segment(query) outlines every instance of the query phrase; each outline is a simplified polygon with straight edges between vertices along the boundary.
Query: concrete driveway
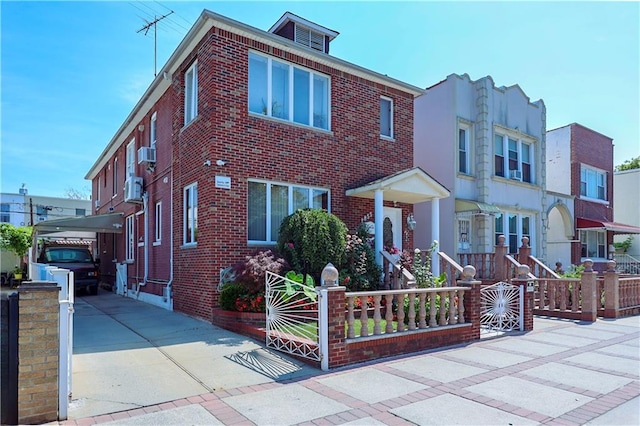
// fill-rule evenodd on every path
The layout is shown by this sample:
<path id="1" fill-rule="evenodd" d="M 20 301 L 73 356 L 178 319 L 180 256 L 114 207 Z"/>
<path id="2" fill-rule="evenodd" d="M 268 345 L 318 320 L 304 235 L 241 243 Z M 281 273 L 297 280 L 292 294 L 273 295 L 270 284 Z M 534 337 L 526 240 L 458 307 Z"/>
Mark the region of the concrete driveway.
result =
<path id="1" fill-rule="evenodd" d="M 72 381 L 72 402 L 69 409 L 69 419 L 77 419 L 138 408 L 212 392 L 320 374 L 319 370 L 277 352 L 266 349 L 256 341 L 216 327 L 209 323 L 144 303 L 101 291 L 98 296 L 77 297 L 75 305 Z"/>

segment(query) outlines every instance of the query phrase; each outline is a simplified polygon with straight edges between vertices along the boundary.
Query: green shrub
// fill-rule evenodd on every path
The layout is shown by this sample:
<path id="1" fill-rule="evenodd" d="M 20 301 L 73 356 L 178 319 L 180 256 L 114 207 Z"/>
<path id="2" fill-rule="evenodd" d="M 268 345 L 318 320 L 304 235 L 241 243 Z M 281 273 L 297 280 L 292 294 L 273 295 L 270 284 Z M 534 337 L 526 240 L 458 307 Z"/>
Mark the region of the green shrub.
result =
<path id="1" fill-rule="evenodd" d="M 219 304 L 221 309 L 226 310 L 232 311 L 236 311 L 236 300 L 247 295 L 246 289 L 244 285 L 239 283 L 229 283 L 223 287 L 220 293 L 219 298 Z"/>
<path id="2" fill-rule="evenodd" d="M 278 250 L 284 257 L 293 269 L 305 275 L 310 275 L 319 283 L 322 269 L 329 263 L 340 265 L 344 263 L 345 251 L 345 242 L 347 231 L 345 224 L 336 216 L 323 210 L 311 209 L 299 210 L 284 218 L 280 226 L 280 231 L 278 241 Z"/>
<path id="3" fill-rule="evenodd" d="M 340 274 L 340 281 L 342 285 L 346 286 L 348 291 L 374 291 L 378 289 L 380 283 L 382 272 L 382 268 L 376 263 L 374 250 L 366 241 L 367 236 L 362 224 L 357 230 L 355 235 L 346 234 L 345 258 L 345 262 L 338 267 Z"/>

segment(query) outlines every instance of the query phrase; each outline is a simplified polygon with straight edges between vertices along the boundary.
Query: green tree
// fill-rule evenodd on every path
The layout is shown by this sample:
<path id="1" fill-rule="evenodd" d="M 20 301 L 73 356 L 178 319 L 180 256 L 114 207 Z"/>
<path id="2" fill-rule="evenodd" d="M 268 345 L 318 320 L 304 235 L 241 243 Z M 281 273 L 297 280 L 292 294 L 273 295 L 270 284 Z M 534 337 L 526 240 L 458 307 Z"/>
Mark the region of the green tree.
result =
<path id="1" fill-rule="evenodd" d="M 636 169 L 640 169 L 640 156 L 624 161 L 624 163 L 620 165 L 615 166 L 615 171 L 622 171 Z"/>
<path id="2" fill-rule="evenodd" d="M 322 270 L 327 264 L 340 265 L 344 263 L 347 227 L 338 217 L 324 210 L 310 209 L 299 210 L 284 218 L 281 224 L 278 241 L 278 250 L 295 270 L 305 275 L 311 275 L 318 284 Z"/>
<path id="3" fill-rule="evenodd" d="M 32 228 L 27 226 L 23 227 L 15 227 L 14 225 L 7 223 L 2 223 L 0 226 L 0 248 L 11 251 L 21 258 L 25 256 L 29 248 L 32 244 Z"/>

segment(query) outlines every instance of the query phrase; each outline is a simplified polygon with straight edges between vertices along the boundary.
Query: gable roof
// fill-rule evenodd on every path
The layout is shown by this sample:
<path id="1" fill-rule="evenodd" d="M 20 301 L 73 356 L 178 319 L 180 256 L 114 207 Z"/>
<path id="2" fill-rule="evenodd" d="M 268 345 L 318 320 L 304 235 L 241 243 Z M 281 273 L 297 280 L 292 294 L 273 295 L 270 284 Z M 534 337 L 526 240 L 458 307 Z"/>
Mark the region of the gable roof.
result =
<path id="1" fill-rule="evenodd" d="M 205 9 L 201 14 L 152 82 L 85 176 L 89 180 L 95 178 L 101 169 L 142 119 L 170 86 L 173 74 L 178 71 L 180 66 L 196 47 L 198 43 L 207 33 L 210 29 L 215 27 L 268 45 L 330 67 L 410 94 L 417 97 L 425 93 L 423 89 L 332 56 L 328 54 L 310 49 L 278 35 L 267 32 Z"/>
<path id="2" fill-rule="evenodd" d="M 383 190 L 383 200 L 411 204 L 415 204 L 426 201 L 448 197 L 450 194 L 449 190 L 442 185 L 422 169 L 419 166 L 414 168 L 403 170 L 382 178 L 373 181 L 359 187 L 347 190 L 345 195 L 350 196 L 373 199 L 377 190 Z"/>

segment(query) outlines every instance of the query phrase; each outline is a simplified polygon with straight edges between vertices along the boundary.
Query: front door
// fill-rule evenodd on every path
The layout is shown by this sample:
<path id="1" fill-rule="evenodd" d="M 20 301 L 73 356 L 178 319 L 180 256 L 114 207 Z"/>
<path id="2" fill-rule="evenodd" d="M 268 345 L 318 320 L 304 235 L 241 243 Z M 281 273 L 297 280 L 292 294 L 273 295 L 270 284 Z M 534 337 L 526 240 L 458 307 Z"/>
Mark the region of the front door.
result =
<path id="1" fill-rule="evenodd" d="M 402 249 L 402 237 L 403 233 L 402 224 L 402 209 L 391 207 L 384 207 L 383 216 L 383 249 L 388 249 L 394 246 L 401 251 Z"/>

